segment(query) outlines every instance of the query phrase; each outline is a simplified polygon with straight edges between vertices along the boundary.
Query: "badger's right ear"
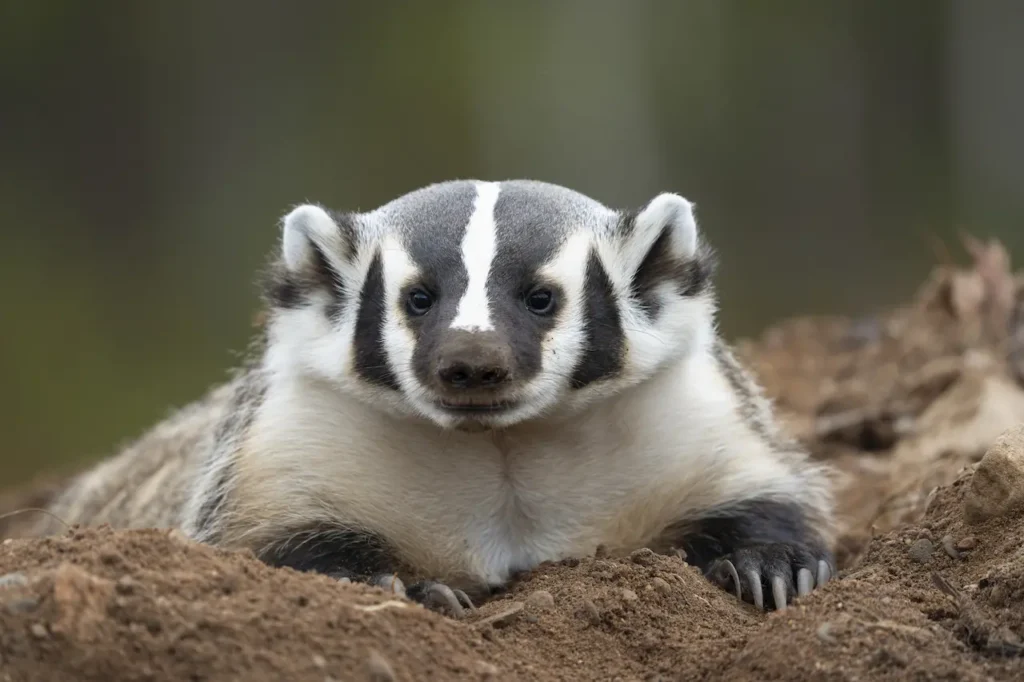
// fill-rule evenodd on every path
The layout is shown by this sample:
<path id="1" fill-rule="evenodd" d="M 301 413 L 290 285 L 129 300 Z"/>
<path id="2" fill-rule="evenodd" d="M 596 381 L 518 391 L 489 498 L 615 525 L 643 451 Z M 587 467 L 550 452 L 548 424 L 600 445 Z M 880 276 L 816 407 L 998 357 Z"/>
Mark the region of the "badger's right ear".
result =
<path id="1" fill-rule="evenodd" d="M 271 284 L 270 297 L 280 307 L 291 308 L 310 301 L 309 294 L 318 289 L 327 289 L 332 297 L 339 298 L 344 295 L 345 283 L 342 273 L 353 259 L 355 250 L 355 231 L 351 216 L 344 214 L 331 214 L 319 205 L 305 204 L 292 209 L 281 221 L 282 229 L 281 258 Z"/>

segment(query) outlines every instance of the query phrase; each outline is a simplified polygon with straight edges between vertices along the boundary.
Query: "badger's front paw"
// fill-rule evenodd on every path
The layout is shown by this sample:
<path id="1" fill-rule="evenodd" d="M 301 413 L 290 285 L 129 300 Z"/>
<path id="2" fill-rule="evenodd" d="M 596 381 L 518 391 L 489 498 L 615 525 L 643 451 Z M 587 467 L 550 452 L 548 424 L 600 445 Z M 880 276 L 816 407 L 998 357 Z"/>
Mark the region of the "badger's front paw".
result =
<path id="1" fill-rule="evenodd" d="M 464 616 L 466 610 L 473 610 L 475 607 L 466 593 L 458 589 L 453 589 L 442 583 L 435 581 L 423 581 L 407 587 L 396 574 L 381 574 L 373 577 L 369 583 L 420 604 L 432 610 L 447 612 L 451 617 L 460 618 Z"/>
<path id="2" fill-rule="evenodd" d="M 824 584 L 835 575 L 833 557 L 827 552 L 813 550 L 804 545 L 780 543 L 749 545 L 721 558 L 711 564 L 706 572 L 708 579 L 724 589 L 733 592 L 738 598 L 764 610 L 766 606 L 779 610 L 784 609 L 794 596 L 803 596 Z"/>

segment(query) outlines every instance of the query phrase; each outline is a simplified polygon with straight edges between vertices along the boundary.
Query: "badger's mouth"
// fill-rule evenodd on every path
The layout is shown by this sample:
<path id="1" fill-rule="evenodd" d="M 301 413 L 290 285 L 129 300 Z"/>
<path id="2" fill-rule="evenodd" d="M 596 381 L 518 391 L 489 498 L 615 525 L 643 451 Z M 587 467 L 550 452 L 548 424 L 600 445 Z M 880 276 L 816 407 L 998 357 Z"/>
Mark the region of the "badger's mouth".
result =
<path id="1" fill-rule="evenodd" d="M 490 414 L 508 411 L 513 409 L 519 405 L 514 401 L 490 401 L 486 402 L 478 401 L 463 401 L 439 400 L 437 404 L 441 409 L 447 412 L 461 415 L 484 414 Z"/>

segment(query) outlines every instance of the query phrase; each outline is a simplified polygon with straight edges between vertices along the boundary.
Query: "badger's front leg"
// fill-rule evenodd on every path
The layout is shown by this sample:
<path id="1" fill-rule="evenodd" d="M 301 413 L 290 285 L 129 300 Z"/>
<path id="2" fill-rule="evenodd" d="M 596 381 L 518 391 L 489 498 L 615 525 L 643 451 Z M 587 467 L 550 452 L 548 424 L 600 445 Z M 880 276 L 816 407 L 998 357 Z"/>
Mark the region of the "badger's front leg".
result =
<path id="1" fill-rule="evenodd" d="M 673 533 L 676 544 L 686 552 L 688 562 L 702 570 L 709 580 L 759 608 L 783 609 L 794 596 L 803 596 L 835 576 L 834 558 L 821 537 L 811 528 L 804 510 L 798 503 L 768 499 L 752 499 L 708 511 L 695 520 L 680 524 Z"/>
<path id="2" fill-rule="evenodd" d="M 435 580 L 425 580 L 406 586 L 398 575 L 400 563 L 386 541 L 373 533 L 343 528 L 318 527 L 292 532 L 284 540 L 270 544 L 257 555 L 265 562 L 276 567 L 289 567 L 299 571 L 320 573 L 345 582 L 361 582 L 377 586 L 435 610 L 445 610 L 454 617 L 461 618 L 467 609 L 473 610 L 474 605 L 466 593 Z"/>

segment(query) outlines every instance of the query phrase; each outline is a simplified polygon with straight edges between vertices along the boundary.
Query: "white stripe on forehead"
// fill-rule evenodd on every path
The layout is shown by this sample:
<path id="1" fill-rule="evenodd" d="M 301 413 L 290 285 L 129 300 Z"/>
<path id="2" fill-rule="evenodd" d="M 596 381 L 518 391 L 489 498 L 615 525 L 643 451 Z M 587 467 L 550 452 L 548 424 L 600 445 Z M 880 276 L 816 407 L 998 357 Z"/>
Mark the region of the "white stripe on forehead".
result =
<path id="1" fill-rule="evenodd" d="M 457 313 L 451 324 L 451 328 L 478 331 L 493 330 L 486 287 L 491 266 L 496 250 L 496 226 L 494 212 L 500 190 L 499 183 L 477 182 L 473 211 L 468 222 L 462 244 L 462 257 L 468 280 L 465 292 L 459 303 Z"/>

